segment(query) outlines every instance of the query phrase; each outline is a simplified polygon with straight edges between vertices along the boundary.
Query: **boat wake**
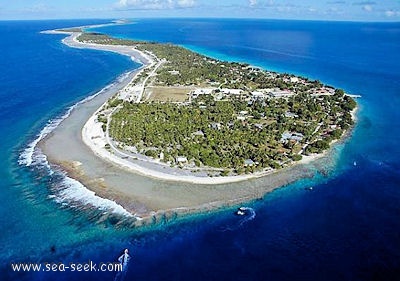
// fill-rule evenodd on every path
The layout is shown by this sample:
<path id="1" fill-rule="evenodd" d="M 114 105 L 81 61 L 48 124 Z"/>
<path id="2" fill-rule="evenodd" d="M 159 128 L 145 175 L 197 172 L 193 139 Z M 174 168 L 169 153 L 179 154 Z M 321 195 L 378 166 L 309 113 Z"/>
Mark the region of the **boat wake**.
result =
<path id="1" fill-rule="evenodd" d="M 221 229 L 222 232 L 229 231 L 234 231 L 240 229 L 244 225 L 249 222 L 255 219 L 256 215 L 256 213 L 254 209 L 249 207 L 241 207 L 240 210 L 241 211 L 244 213 L 242 215 L 241 213 L 238 217 L 242 218 L 231 225 L 228 225 Z"/>
<path id="2" fill-rule="evenodd" d="M 109 213 L 127 218 L 133 218 L 132 214 L 114 201 L 97 196 L 95 192 L 91 191 L 79 182 L 67 176 L 65 172 L 53 168 L 48 161 L 46 155 L 37 147 L 39 143 L 58 127 L 62 121 L 66 119 L 76 107 L 92 99 L 105 92 L 117 84 L 128 78 L 131 72 L 127 72 L 119 76 L 114 83 L 108 85 L 96 93 L 80 101 L 67 109 L 61 116 L 49 121 L 36 137 L 36 138 L 27 145 L 20 154 L 18 160 L 19 165 L 31 168 L 42 175 L 49 177 L 48 183 L 52 194 L 48 197 L 63 206 L 74 208 L 87 208 L 89 206 L 102 212 L 105 214 Z"/>

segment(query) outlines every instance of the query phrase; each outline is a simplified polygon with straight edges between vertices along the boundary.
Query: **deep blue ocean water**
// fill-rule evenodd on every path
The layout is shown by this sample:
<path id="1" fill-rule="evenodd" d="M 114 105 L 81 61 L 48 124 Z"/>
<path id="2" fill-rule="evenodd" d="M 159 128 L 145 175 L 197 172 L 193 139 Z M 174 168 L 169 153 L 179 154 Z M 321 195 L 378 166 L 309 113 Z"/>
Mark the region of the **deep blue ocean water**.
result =
<path id="1" fill-rule="evenodd" d="M 133 24 L 99 28 L 95 29 L 115 36 L 175 43 L 216 58 L 233 61 L 244 61 L 264 68 L 307 76 L 363 96 L 359 101 L 358 123 L 351 138 L 343 145 L 337 146 L 338 162 L 334 170 L 296 183 L 269 194 L 262 200 L 248 204 L 257 212 L 254 219 L 244 222 L 227 210 L 191 218 L 172 225 L 160 225 L 156 229 L 139 231 L 115 226 L 115 221 L 97 222 L 95 212 L 69 208 L 54 201 L 48 177 L 37 170 L 18 165 L 18 157 L 28 143 L 32 141 L 49 120 L 62 115 L 69 106 L 101 89 L 126 71 L 138 66 L 125 57 L 103 52 L 71 49 L 59 42 L 64 36 L 39 34 L 41 30 L 98 23 L 106 21 L 36 21 L 0 22 L 2 58 L 0 62 L 0 126 L 1 130 L 0 209 L 0 280 L 113 280 L 113 273 L 12 273 L 9 263 L 13 261 L 38 262 L 82 262 L 90 260 L 101 262 L 114 261 L 121 248 L 129 247 L 133 257 L 125 280 L 400 280 L 400 272 L 400 75 L 400 23 L 362 23 L 244 20 L 183 20 L 150 19 L 137 21 Z M 313 192 L 305 191 L 304 186 L 314 186 Z"/>

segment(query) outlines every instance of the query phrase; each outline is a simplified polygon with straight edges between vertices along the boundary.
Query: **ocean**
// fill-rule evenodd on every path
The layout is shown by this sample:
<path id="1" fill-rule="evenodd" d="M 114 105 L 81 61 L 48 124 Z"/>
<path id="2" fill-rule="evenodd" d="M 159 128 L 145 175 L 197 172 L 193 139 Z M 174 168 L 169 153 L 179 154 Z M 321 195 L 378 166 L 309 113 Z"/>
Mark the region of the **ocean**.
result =
<path id="1" fill-rule="evenodd" d="M 179 44 L 197 52 L 223 60 L 246 62 L 266 69 L 305 76 L 362 96 L 359 100 L 358 122 L 350 138 L 334 147 L 337 163 L 324 172 L 277 190 L 248 205 L 254 210 L 254 216 L 242 218 L 233 215 L 234 208 L 189 217 L 179 222 L 165 223 L 149 229 L 132 229 L 120 224 L 118 215 L 103 221 L 100 215 L 106 202 L 97 200 L 97 208 L 90 207 L 86 198 L 65 199 L 61 196 L 73 193 L 71 187 L 64 187 L 63 193 L 56 189 L 62 175 L 51 175 L 39 165 L 26 166 L 20 161 L 27 148 L 49 123 L 65 115 L 71 106 L 96 93 L 138 65 L 126 57 L 100 51 L 72 49 L 60 43 L 63 35 L 40 34 L 41 30 L 102 23 L 107 20 L 33 21 L 1 21 L 0 26 L 2 58 L 0 62 L 0 127 L 2 131 L 0 180 L 0 229 L 0 280 L 113 280 L 115 274 L 111 272 L 13 272 L 9 263 L 14 262 L 107 262 L 115 261 L 122 249 L 129 247 L 132 257 L 125 280 L 399 280 L 400 276 L 400 105 L 400 23 L 375 23 L 218 19 L 140 19 L 131 24 L 102 27 L 94 30 L 119 37 Z M 313 186 L 312 192 L 304 189 Z"/>

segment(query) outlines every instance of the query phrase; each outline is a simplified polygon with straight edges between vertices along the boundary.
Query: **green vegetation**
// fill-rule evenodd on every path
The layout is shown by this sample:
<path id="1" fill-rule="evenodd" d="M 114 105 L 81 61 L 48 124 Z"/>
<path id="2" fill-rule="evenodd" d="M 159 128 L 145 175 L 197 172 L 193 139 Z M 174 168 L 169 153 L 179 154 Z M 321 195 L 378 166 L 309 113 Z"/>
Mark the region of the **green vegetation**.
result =
<path id="1" fill-rule="evenodd" d="M 123 45 L 134 46 L 141 42 L 134 42 L 136 41 L 122 39 L 112 38 L 106 35 L 99 33 L 88 32 L 84 32 L 76 39 L 79 41 L 89 43 L 103 44 L 112 45 Z"/>
<path id="2" fill-rule="evenodd" d="M 161 152 L 164 156 L 163 161 L 175 164 L 177 156 L 185 156 L 193 166 L 206 166 L 224 169 L 223 174 L 228 174 L 231 170 L 236 173 L 250 172 L 267 168 L 278 168 L 291 161 L 298 161 L 302 158 L 299 154 L 305 144 L 310 143 L 305 153 L 319 153 L 329 148 L 329 142 L 341 136 L 343 131 L 339 129 L 333 130 L 323 128 L 322 124 L 327 124 L 331 127 L 337 127 L 339 122 L 344 122 L 338 115 L 332 116 L 333 112 L 342 111 L 340 106 L 336 107 L 336 101 L 341 100 L 339 96 L 325 96 L 323 100 L 316 104 L 316 98 L 304 94 L 285 99 L 269 99 L 262 102 L 258 101 L 250 104 L 239 99 L 222 100 L 218 101 L 214 100 L 211 95 L 201 96 L 190 104 L 156 103 L 126 103 L 123 108 L 113 115 L 110 129 L 110 133 L 114 140 L 129 146 L 135 146 L 139 152 L 151 157 L 158 158 Z M 298 139 L 281 139 L 284 132 L 295 132 L 302 138 Z M 294 113 L 298 116 L 294 118 L 284 117 L 287 110 Z M 243 111 L 247 111 L 245 120 L 237 120 Z M 246 160 L 254 161 L 251 165 L 246 165 Z M 351 119 L 344 124 L 351 125 Z"/>
<path id="3" fill-rule="evenodd" d="M 57 31 L 64 32 L 82 32 L 82 29 L 80 28 L 64 28 L 62 29 L 57 29 Z"/>

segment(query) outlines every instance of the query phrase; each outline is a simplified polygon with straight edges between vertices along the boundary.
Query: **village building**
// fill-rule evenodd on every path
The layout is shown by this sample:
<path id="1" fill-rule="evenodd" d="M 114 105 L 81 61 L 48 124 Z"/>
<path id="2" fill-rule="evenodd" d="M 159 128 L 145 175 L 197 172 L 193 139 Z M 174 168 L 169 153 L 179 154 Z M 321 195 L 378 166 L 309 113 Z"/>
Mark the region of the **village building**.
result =
<path id="1" fill-rule="evenodd" d="M 172 75 L 179 75 L 180 73 L 180 72 L 176 70 L 172 70 L 167 72 L 170 73 Z"/>
<path id="2" fill-rule="evenodd" d="M 255 162 L 251 159 L 245 159 L 244 162 L 244 166 L 249 167 L 256 165 L 255 164 Z"/>
<path id="3" fill-rule="evenodd" d="M 221 124 L 216 122 L 212 122 L 210 125 L 211 128 L 216 130 L 220 130 L 222 126 Z"/>
<path id="4" fill-rule="evenodd" d="M 179 164 L 184 164 L 188 162 L 187 157 L 183 156 L 180 156 L 176 157 L 176 163 Z"/>
<path id="5" fill-rule="evenodd" d="M 204 137 L 204 132 L 201 130 L 199 130 L 191 134 L 194 136 L 199 136 Z"/>
<path id="6" fill-rule="evenodd" d="M 291 133 L 292 132 L 285 132 L 282 134 L 281 141 L 282 143 L 286 143 L 288 141 L 293 140 L 299 142 L 303 140 L 304 136 L 303 134 L 295 132 Z"/>
<path id="7" fill-rule="evenodd" d="M 251 93 L 251 97 L 253 101 L 261 101 L 265 100 L 265 96 L 263 92 L 257 91 L 255 91 Z"/>
<path id="8" fill-rule="evenodd" d="M 234 89 L 222 88 L 220 91 L 225 94 L 228 95 L 241 95 L 243 92 L 243 90 L 239 89 Z"/>
<path id="9" fill-rule="evenodd" d="M 279 90 L 274 90 L 269 93 L 271 97 L 276 98 L 286 98 L 290 97 L 294 95 L 294 93 L 287 90 L 283 90 L 277 89 Z"/>

